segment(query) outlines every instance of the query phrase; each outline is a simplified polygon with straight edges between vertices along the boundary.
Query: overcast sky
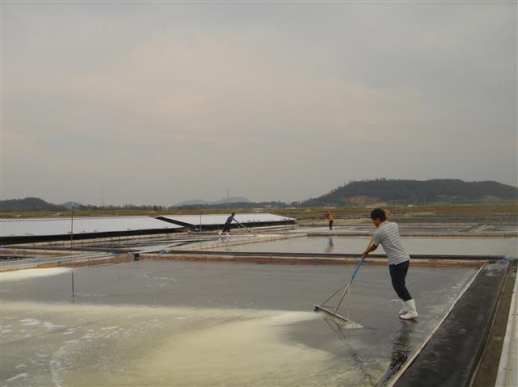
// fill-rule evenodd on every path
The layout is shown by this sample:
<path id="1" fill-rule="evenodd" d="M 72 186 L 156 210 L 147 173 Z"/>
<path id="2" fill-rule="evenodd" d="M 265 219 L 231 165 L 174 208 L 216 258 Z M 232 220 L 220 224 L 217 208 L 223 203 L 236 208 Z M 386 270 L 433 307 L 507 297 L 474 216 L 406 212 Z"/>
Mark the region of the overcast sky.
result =
<path id="1" fill-rule="evenodd" d="M 228 196 L 244 196 L 253 201 L 297 201 L 320 196 L 350 181 L 379 178 L 413 179 L 456 178 L 468 181 L 492 180 L 517 186 L 517 1 L 284 1 L 178 1 L 1 1 L 1 200 L 35 196 L 56 204 L 71 201 L 94 205 L 170 205 L 192 199 L 217 200 Z"/>

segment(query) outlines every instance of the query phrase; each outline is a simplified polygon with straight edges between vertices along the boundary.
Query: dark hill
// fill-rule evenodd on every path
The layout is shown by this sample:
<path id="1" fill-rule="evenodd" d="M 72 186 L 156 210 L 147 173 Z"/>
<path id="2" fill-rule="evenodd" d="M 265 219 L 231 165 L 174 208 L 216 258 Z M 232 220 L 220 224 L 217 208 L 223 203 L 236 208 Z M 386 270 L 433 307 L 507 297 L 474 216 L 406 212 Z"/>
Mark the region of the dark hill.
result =
<path id="1" fill-rule="evenodd" d="M 372 180 L 351 182 L 332 191 L 318 198 L 310 199 L 301 204 L 309 207 L 324 206 L 339 206 L 370 203 L 375 202 L 386 202 L 404 204 L 418 204 L 438 202 L 463 203 L 493 200 L 518 200 L 518 188 L 492 181 L 474 182 L 466 182 L 455 179 L 437 179 L 424 181 L 376 179 Z"/>
<path id="2" fill-rule="evenodd" d="M 29 197 L 30 198 L 20 199 L 6 200 L 0 201 L 0 211 L 6 211 L 4 212 L 13 211 L 61 211 L 66 210 L 66 207 L 52 204 L 48 203 L 43 200 L 39 198 Z"/>
<path id="3" fill-rule="evenodd" d="M 422 204 L 445 203 L 459 204 L 468 203 L 483 203 L 499 201 L 518 201 L 518 188 L 492 181 L 474 182 L 467 182 L 456 179 L 437 179 L 424 181 L 376 179 L 376 180 L 357 181 L 351 182 L 317 198 L 313 198 L 297 204 L 304 207 L 345 206 L 353 206 L 384 202 L 391 204 Z M 70 208 L 72 203 L 66 203 L 62 205 L 51 204 L 39 198 L 30 197 L 23 199 L 17 199 L 0 201 L 0 211 L 9 212 L 52 211 L 56 212 L 65 211 Z M 261 205 L 267 208 L 285 205 L 285 203 L 276 202 L 262 203 L 254 203 L 245 198 L 229 198 L 243 200 L 239 204 L 241 208 L 253 208 Z M 221 201 L 203 205 L 204 208 L 235 208 L 236 203 L 225 203 Z M 73 203 L 75 209 L 84 207 L 78 203 Z M 117 207 L 110 207 L 111 211 Z"/>

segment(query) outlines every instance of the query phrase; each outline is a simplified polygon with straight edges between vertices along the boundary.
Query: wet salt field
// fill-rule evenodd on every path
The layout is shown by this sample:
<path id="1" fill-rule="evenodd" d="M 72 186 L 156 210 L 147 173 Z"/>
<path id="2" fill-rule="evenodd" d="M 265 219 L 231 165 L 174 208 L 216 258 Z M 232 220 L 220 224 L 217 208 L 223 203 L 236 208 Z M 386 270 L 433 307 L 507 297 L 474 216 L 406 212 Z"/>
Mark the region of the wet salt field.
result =
<path id="1" fill-rule="evenodd" d="M 392 375 L 421 347 L 477 273 L 476 267 L 441 267 L 411 266 L 406 282 L 421 314 L 417 322 L 403 322 L 397 316 L 400 305 L 391 287 L 388 270 L 384 265 L 363 265 L 339 312 L 364 328 L 351 330 L 312 311 L 315 304 L 320 304 L 349 281 L 355 265 L 259 265 L 255 264 L 141 260 L 117 264 L 79 268 L 34 269 L 0 273 L 1 321 L 1 339 L 0 386 L 293 386 L 366 386 L 387 385 Z M 516 255 L 516 238 L 413 238 L 403 238 L 404 245 L 411 254 L 489 255 Z M 361 253 L 370 239 L 366 237 L 304 237 L 234 246 L 227 245 L 222 249 L 238 251 L 315 252 Z M 507 268 L 503 260 L 489 263 L 490 270 L 499 271 Z M 327 302 L 331 310 L 337 303 L 336 297 Z"/>
<path id="2" fill-rule="evenodd" d="M 137 261 L 122 264 L 74 269 L 74 297 L 72 293 L 72 269 L 36 269 L 53 275 L 25 278 L 35 270 L 23 273 L 1 273 L 1 292 L 2 302 L 1 329 L 2 351 L 0 386 L 273 386 L 370 386 L 388 378 L 392 364 L 408 357 L 437 325 L 465 286 L 477 272 L 475 268 L 411 268 L 408 285 L 417 301 L 421 316 L 418 323 L 402 322 L 397 316 L 399 305 L 391 289 L 386 266 L 364 265 L 356 278 L 353 289 L 344 302 L 346 307 L 341 313 L 365 327 L 359 330 L 348 330 L 327 321 L 312 311 L 314 304 L 320 303 L 348 280 L 354 267 L 267 265 L 165 261 Z"/>
<path id="3" fill-rule="evenodd" d="M 516 257 L 518 252 L 518 240 L 514 237 L 503 238 L 473 237 L 440 237 L 403 237 L 402 241 L 405 248 L 410 254 L 451 255 L 465 255 L 482 256 L 495 255 Z M 253 252 L 273 252 L 294 253 L 298 252 L 313 253 L 334 253 L 361 254 L 369 242 L 370 237 L 348 236 L 311 237 L 301 236 L 303 237 L 255 243 L 222 246 L 211 250 L 218 251 Z M 384 254 L 381 246 L 374 254 Z M 233 238 L 229 238 L 229 243 Z"/>

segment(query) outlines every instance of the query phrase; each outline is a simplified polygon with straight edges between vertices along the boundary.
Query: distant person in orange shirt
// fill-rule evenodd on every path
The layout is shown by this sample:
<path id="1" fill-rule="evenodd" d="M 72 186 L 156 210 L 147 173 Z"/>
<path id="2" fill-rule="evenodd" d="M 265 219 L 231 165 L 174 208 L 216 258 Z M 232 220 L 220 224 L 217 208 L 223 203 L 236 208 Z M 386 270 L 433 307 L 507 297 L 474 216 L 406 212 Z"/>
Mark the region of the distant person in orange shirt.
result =
<path id="1" fill-rule="evenodd" d="M 333 217 L 331 213 L 329 212 L 326 213 L 326 218 L 328 221 L 329 230 L 332 230 L 333 224 Z"/>

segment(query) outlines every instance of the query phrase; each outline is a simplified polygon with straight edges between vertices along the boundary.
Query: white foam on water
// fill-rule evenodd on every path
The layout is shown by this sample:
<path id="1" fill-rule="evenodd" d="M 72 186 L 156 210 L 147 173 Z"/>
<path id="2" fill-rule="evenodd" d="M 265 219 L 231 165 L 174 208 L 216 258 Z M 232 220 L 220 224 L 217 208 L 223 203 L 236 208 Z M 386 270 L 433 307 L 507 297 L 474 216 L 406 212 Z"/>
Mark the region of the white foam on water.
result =
<path id="1" fill-rule="evenodd" d="M 17 302 L 4 302 L 3 311 L 4 316 L 25 316 L 13 320 L 10 333 L 3 336 L 3 352 L 11 354 L 2 364 L 0 383 L 18 376 L 11 373 L 21 358 L 27 359 L 26 377 L 14 380 L 9 386 L 36 385 L 49 385 L 60 387 L 76 385 L 77 380 L 87 380 L 89 385 L 134 386 L 152 385 L 201 386 L 238 386 L 293 385 L 318 386 L 332 377 L 339 386 L 345 379 L 352 383 L 360 377 L 353 369 L 332 354 L 289 339 L 289 333 L 297 323 L 320 318 L 316 313 L 266 310 L 234 309 L 206 309 L 133 306 L 106 306 L 78 304 L 44 304 Z M 22 328 L 30 333 L 32 337 L 19 345 Z M 48 326 L 60 327 L 62 335 L 48 330 Z"/>
<path id="2" fill-rule="evenodd" d="M 50 322 L 43 322 L 44 327 L 49 331 L 56 330 L 62 327 L 62 326 L 54 324 Z"/>
<path id="3" fill-rule="evenodd" d="M 147 371 L 162 378 L 169 378 L 174 374 L 174 385 L 214 386 L 219 385 L 308 385 L 308 379 L 322 368 L 322 365 L 331 361 L 331 356 L 326 352 L 306 347 L 301 344 L 289 342 L 283 338 L 284 326 L 316 317 L 313 313 L 273 311 L 260 311 L 242 321 L 238 315 L 235 320 L 198 329 L 167 340 L 155 351 L 147 356 L 149 363 L 137 364 L 136 370 L 140 372 Z"/>
<path id="4" fill-rule="evenodd" d="M 33 326 L 41 324 L 39 323 L 41 322 L 37 319 L 31 318 L 26 318 L 19 321 L 24 325 L 22 326 Z"/>
<path id="5" fill-rule="evenodd" d="M 43 268 L 41 269 L 28 269 L 12 271 L 4 272 L 0 272 L 0 283 L 4 282 L 8 282 L 24 280 L 37 278 L 50 276 L 57 275 L 69 272 L 73 269 L 69 268 Z"/>
<path id="6" fill-rule="evenodd" d="M 6 382 L 11 382 L 21 378 L 26 378 L 28 375 L 28 373 L 22 373 L 17 375 L 16 375 L 6 380 Z"/>

